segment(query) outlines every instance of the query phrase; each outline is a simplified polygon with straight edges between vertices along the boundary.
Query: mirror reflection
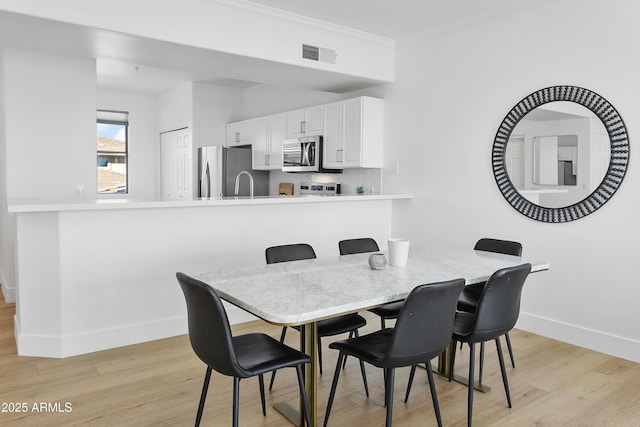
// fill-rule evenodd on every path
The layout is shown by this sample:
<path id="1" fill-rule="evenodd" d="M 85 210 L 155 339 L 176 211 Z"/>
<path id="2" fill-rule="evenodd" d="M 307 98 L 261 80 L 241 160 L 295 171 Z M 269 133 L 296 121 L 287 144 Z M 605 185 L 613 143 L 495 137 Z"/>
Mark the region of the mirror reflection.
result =
<path id="1" fill-rule="evenodd" d="M 507 173 L 516 190 L 530 202 L 543 207 L 556 208 L 568 206 L 579 202 L 589 196 L 602 182 L 607 172 L 611 155 L 609 136 L 603 123 L 591 110 L 577 103 L 568 101 L 554 101 L 537 107 L 526 114 L 513 130 L 507 143 L 505 155 Z"/>

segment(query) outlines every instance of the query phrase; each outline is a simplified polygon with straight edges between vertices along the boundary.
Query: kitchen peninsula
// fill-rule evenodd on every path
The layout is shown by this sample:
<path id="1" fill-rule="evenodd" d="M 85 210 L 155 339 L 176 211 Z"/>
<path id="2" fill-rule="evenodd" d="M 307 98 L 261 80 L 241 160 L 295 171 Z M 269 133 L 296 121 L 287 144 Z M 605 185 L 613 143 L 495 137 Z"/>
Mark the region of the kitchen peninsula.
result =
<path id="1" fill-rule="evenodd" d="M 248 197 L 185 201 L 141 201 L 122 199 L 108 199 L 61 202 L 14 200 L 9 202 L 9 211 L 16 215 L 16 304 L 15 333 L 19 355 L 64 357 L 173 336 L 186 333 L 186 307 L 175 278 L 177 270 L 193 274 L 224 268 L 263 264 L 265 247 L 280 244 L 306 242 L 314 247 L 319 257 L 337 255 L 337 241 L 346 238 L 371 236 L 383 245 L 390 236 L 392 215 L 395 203 L 411 203 L 412 196 L 407 194 L 388 195 Z M 228 304 L 229 318 L 235 323 L 253 319 L 245 312 Z"/>

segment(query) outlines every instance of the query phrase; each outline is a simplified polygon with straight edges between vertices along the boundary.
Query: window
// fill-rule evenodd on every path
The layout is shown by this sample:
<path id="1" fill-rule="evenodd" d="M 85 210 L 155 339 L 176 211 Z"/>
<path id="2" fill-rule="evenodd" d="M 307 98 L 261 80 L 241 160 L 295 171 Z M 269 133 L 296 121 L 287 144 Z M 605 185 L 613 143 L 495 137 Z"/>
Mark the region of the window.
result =
<path id="1" fill-rule="evenodd" d="M 98 194 L 124 194 L 128 193 L 128 151 L 128 112 L 97 110 L 97 188 Z"/>

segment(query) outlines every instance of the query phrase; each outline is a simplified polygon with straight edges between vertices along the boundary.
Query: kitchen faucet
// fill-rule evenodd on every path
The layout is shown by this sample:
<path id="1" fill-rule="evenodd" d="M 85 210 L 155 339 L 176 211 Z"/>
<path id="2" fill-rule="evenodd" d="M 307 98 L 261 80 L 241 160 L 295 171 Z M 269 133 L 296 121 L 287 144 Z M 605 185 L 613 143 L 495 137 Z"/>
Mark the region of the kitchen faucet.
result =
<path id="1" fill-rule="evenodd" d="M 239 180 L 241 175 L 245 174 L 248 176 L 249 180 L 250 190 L 249 188 L 250 193 L 250 197 L 253 198 L 254 194 L 254 183 L 252 175 L 248 172 L 248 171 L 244 170 L 237 174 L 235 182 L 235 196 L 238 196 L 239 190 Z"/>

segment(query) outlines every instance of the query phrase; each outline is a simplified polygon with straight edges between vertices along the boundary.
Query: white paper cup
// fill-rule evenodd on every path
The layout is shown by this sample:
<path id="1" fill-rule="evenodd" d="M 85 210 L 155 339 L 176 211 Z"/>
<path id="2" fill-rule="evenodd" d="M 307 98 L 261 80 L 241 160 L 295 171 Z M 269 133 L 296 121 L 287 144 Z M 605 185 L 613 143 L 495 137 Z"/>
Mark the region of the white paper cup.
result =
<path id="1" fill-rule="evenodd" d="M 410 241 L 405 239 L 388 239 L 389 261 L 390 266 L 400 266 L 398 267 L 406 266 L 407 262 L 410 243 Z"/>

